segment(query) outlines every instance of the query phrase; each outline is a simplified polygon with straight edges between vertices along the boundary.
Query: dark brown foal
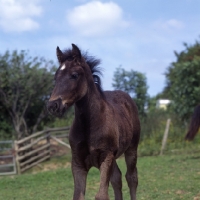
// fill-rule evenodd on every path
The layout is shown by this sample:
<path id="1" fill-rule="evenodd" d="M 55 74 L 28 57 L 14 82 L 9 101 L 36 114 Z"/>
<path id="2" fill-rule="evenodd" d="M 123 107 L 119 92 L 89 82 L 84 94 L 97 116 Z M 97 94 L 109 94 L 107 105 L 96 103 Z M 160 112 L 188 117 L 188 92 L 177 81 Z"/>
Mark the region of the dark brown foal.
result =
<path id="1" fill-rule="evenodd" d="M 74 179 L 74 200 L 84 200 L 86 185 L 86 180 L 88 172 L 91 167 L 97 167 L 100 171 L 100 186 L 95 198 L 97 200 L 109 200 L 108 189 L 110 181 L 114 190 L 115 200 L 122 200 L 122 187 L 121 172 L 115 160 L 124 153 L 127 167 L 126 178 L 130 191 L 131 200 L 136 200 L 136 190 L 138 183 L 136 163 L 137 163 L 137 150 L 140 134 L 140 124 L 138 116 L 137 107 L 129 95 L 121 91 L 103 91 L 101 88 L 98 65 L 100 61 L 80 51 L 76 45 L 72 44 L 72 48 L 62 52 L 57 46 L 57 55 L 60 66 L 55 75 L 55 85 L 48 103 L 48 109 L 53 115 L 62 116 L 69 106 L 74 105 L 75 111 L 75 117 L 70 131 L 69 140 L 72 151 L 72 171 Z"/>

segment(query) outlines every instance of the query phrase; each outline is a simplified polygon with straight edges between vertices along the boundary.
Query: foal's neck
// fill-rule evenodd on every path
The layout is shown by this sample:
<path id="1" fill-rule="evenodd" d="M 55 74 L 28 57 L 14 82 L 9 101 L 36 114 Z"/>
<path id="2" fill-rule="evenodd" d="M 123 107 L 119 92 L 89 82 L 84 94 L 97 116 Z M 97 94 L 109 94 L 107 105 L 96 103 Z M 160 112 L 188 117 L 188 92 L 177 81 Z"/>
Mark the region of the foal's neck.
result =
<path id="1" fill-rule="evenodd" d="M 91 118 L 94 114 L 97 117 L 100 113 L 102 109 L 105 105 L 105 100 L 102 95 L 98 90 L 94 84 L 95 88 L 94 90 L 88 90 L 87 94 L 81 99 L 77 102 L 75 104 L 75 117 L 77 117 L 81 115 L 83 116 L 87 116 L 87 118 Z"/>

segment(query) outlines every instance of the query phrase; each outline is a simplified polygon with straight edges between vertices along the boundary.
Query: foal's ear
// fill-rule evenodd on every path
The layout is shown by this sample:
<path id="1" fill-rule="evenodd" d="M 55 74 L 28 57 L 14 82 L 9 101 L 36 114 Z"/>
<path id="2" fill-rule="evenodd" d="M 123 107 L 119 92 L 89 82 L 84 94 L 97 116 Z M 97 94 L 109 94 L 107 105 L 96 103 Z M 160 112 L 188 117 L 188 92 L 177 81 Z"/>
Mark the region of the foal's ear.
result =
<path id="1" fill-rule="evenodd" d="M 78 47 L 74 44 L 72 44 L 72 49 L 73 55 L 79 62 L 81 59 L 81 53 Z"/>
<path id="2" fill-rule="evenodd" d="M 61 64 L 63 60 L 63 54 L 61 50 L 60 50 L 58 46 L 57 47 L 56 52 L 59 63 Z"/>

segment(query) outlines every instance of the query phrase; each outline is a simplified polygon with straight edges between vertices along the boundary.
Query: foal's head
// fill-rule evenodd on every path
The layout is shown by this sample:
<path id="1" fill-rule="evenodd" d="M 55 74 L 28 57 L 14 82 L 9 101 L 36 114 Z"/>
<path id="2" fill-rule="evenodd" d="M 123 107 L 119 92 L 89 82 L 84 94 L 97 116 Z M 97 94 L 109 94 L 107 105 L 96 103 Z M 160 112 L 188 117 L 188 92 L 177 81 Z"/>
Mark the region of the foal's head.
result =
<path id="1" fill-rule="evenodd" d="M 89 88 L 93 85 L 94 87 L 94 81 L 101 93 L 101 84 L 100 79 L 97 73 L 102 73 L 98 70 L 97 66 L 100 62 L 100 60 L 93 58 L 95 57 L 88 56 L 86 52 L 82 55 L 80 50 L 76 45 L 72 44 L 72 49 L 69 49 L 63 52 L 57 46 L 57 57 L 60 65 L 58 69 L 55 74 L 55 86 L 53 90 L 47 106 L 51 114 L 58 116 L 62 116 L 67 109 L 82 98 L 87 94 Z"/>

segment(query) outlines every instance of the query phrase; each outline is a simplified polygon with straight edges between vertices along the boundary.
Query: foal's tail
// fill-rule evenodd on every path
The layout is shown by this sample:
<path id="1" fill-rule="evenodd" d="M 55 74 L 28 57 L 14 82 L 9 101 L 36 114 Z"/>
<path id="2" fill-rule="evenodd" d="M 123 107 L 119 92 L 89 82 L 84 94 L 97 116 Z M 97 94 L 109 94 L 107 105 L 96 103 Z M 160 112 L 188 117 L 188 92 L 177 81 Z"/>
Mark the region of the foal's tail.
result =
<path id="1" fill-rule="evenodd" d="M 186 140 L 193 140 L 199 129 L 200 125 L 200 104 L 196 107 L 195 108 L 190 122 L 189 129 L 185 137 Z"/>

